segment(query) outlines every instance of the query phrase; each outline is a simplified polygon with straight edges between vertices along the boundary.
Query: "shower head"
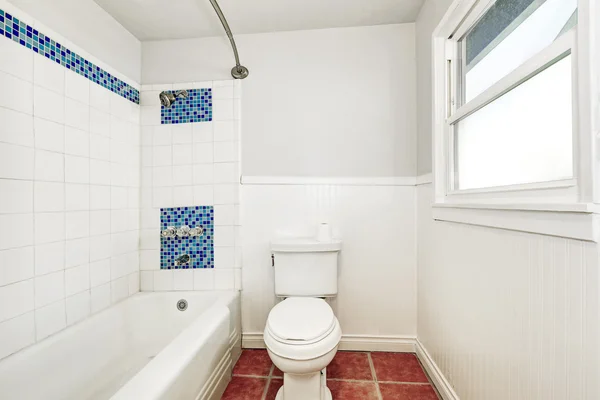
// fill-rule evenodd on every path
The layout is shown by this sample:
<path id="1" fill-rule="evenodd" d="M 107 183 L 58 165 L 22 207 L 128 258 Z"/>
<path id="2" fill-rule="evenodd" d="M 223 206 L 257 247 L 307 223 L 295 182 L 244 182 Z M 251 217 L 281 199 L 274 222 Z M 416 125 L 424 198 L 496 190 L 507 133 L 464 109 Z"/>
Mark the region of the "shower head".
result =
<path id="1" fill-rule="evenodd" d="M 175 102 L 177 98 L 187 98 L 189 93 L 185 90 L 180 90 L 173 93 L 164 91 L 159 94 L 160 101 L 162 106 L 166 108 L 168 108 Z"/>

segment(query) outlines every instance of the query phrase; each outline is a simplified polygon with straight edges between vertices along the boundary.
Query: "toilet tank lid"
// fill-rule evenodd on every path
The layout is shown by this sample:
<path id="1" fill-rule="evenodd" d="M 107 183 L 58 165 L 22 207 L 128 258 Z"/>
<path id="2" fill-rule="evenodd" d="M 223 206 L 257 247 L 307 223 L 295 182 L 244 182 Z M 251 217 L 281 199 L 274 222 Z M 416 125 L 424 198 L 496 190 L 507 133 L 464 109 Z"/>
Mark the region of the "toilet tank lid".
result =
<path id="1" fill-rule="evenodd" d="M 282 239 L 278 239 L 271 241 L 271 250 L 275 252 L 333 252 L 340 251 L 342 242 L 339 240 L 334 239 L 330 241 L 320 242 L 313 238 L 284 238 Z"/>

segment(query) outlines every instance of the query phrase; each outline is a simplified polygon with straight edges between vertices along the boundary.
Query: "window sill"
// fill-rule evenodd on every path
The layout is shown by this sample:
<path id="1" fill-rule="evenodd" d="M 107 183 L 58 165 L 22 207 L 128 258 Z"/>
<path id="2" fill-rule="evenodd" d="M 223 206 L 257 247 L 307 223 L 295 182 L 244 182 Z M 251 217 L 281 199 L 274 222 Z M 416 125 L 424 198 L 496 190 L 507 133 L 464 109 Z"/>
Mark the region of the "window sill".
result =
<path id="1" fill-rule="evenodd" d="M 465 204 L 437 203 L 432 206 L 432 216 L 434 220 L 451 222 L 502 229 L 553 236 L 595 242 L 599 242 L 600 237 L 598 219 L 600 212 L 599 206 L 595 204 L 582 203 L 552 204 Z"/>

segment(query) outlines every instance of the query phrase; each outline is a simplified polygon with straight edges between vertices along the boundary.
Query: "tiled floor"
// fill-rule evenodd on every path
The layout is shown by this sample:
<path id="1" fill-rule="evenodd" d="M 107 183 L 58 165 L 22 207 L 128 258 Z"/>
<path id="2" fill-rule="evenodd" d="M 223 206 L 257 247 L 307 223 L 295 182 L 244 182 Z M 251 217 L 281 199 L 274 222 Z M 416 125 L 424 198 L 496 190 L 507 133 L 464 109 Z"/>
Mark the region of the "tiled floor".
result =
<path id="1" fill-rule="evenodd" d="M 335 400 L 439 400 L 415 355 L 406 353 L 358 352 L 343 352 L 339 351 L 327 370 L 329 387 Z M 233 371 L 233 377 L 221 400 L 274 400 L 278 390 L 283 383 L 282 374 L 271 362 L 266 350 L 244 350 Z"/>

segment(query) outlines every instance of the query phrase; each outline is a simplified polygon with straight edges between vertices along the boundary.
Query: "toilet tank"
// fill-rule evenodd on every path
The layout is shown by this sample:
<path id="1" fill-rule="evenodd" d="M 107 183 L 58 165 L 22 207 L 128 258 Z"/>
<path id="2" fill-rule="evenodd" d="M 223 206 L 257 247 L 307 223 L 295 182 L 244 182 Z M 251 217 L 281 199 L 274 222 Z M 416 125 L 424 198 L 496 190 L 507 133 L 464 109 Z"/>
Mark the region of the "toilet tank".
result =
<path id="1" fill-rule="evenodd" d="M 341 241 L 336 240 L 321 242 L 311 238 L 279 239 L 271 242 L 271 247 L 275 280 L 275 294 L 280 297 L 304 296 L 309 297 L 333 297 L 337 295 L 338 289 L 338 255 L 341 249 Z"/>

